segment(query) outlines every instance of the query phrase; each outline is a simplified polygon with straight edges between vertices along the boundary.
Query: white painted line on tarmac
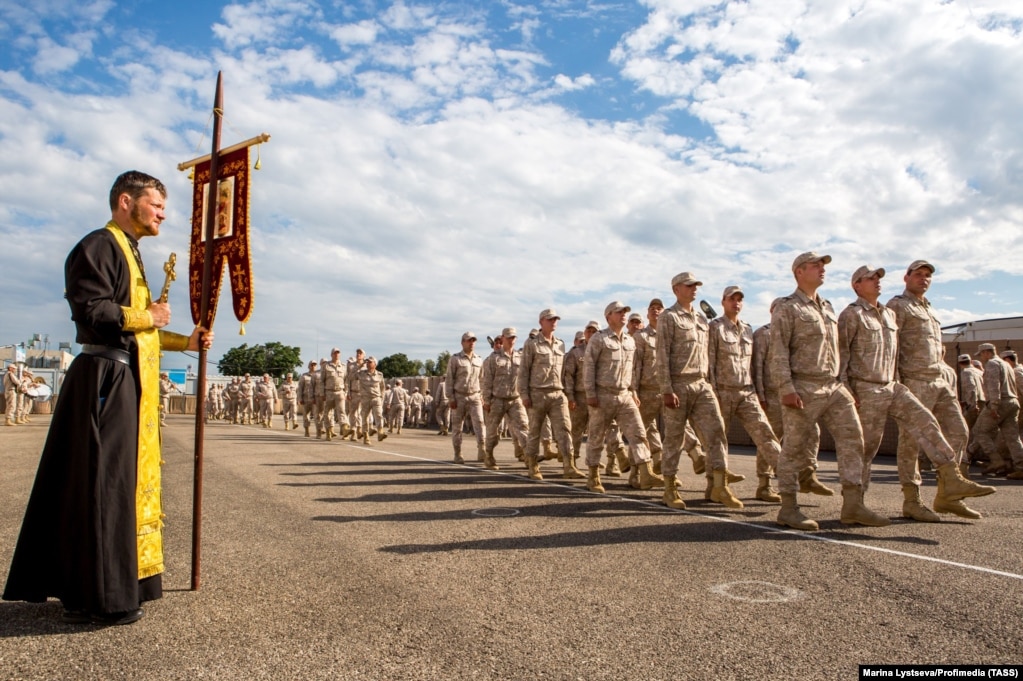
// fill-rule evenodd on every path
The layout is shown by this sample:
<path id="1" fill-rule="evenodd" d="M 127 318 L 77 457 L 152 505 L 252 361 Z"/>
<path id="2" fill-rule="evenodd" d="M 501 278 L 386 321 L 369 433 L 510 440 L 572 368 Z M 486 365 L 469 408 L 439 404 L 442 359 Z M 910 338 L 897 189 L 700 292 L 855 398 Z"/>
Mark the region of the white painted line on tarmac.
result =
<path id="1" fill-rule="evenodd" d="M 593 492 L 587 489 L 565 484 L 567 480 L 552 481 L 544 480 L 531 480 L 520 472 L 514 472 L 481 468 L 467 464 L 458 464 L 454 462 L 410 455 L 381 449 L 374 447 L 364 447 L 367 449 L 406 459 L 458 467 L 481 473 L 511 477 L 517 480 L 542 484 L 577 493 L 618 501 L 626 501 L 660 510 L 666 513 L 677 513 L 766 531 L 771 533 L 784 534 L 799 538 L 872 551 L 995 575 L 1015 579 L 1023 580 L 1023 574 L 1014 573 L 976 565 L 949 560 L 825 536 L 811 532 L 806 532 L 703 513 L 686 509 L 671 509 L 658 502 L 653 501 Z"/>

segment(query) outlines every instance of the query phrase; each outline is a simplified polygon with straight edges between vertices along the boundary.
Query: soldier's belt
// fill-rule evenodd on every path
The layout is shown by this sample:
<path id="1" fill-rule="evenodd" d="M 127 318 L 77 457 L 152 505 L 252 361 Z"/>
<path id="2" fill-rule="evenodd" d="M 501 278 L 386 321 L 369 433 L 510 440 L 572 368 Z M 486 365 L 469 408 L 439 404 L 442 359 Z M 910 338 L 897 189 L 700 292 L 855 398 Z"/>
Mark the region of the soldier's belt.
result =
<path id="1" fill-rule="evenodd" d="M 837 381 L 837 377 L 831 376 L 818 376 L 802 374 L 792 374 L 793 381 L 797 381 L 822 385 Z"/>

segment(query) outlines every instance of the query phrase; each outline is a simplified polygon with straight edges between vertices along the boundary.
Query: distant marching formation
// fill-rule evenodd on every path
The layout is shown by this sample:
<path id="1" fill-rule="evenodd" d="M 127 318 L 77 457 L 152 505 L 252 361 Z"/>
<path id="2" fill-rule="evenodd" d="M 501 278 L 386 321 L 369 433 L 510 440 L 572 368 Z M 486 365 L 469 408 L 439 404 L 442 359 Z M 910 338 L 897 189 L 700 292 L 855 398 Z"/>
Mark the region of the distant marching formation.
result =
<path id="1" fill-rule="evenodd" d="M 662 489 L 665 505 L 685 509 L 679 490 L 678 465 L 685 450 L 697 475 L 706 474 L 705 498 L 733 510 L 744 508 L 731 486 L 745 478 L 728 470 L 727 422 L 736 417 L 756 444 L 757 500 L 781 504 L 777 523 L 798 530 L 818 530 L 818 524 L 800 511 L 796 493 L 835 494 L 816 477 L 820 421 L 833 435 L 843 498 L 841 523 L 885 527 L 891 521 L 863 505 L 888 415 L 899 424 L 898 473 L 904 496 L 902 516 L 923 522 L 939 522 L 939 512 L 977 520 L 982 515 L 964 503 L 967 498 L 993 494 L 996 489 L 969 480 L 970 463 L 988 462 L 981 474 L 1023 481 L 1019 387 L 1023 385 L 1023 372 L 1015 353 L 982 343 L 977 360 L 959 355 L 960 376 L 945 362 L 940 325 L 926 297 L 936 268 L 924 259 L 911 262 L 904 275 L 905 289 L 882 306 L 879 301 L 885 269 L 859 266 L 850 277 L 857 299 L 838 314 L 818 293 L 832 256 L 806 252 L 792 262 L 796 291 L 771 303 L 771 322 L 756 330 L 740 319 L 744 298 L 740 285 L 727 286 L 722 295 L 723 315 L 712 320 L 694 304 L 701 282 L 693 272 L 682 272 L 670 280 L 676 303 L 667 308 L 656 297 L 647 306 L 646 319 L 618 300 L 604 308 L 605 326 L 594 320 L 576 334 L 571 348 L 554 335 L 560 317 L 554 309 L 544 309 L 521 350 L 516 350 L 517 330 L 507 326 L 492 339 L 493 352 L 485 359 L 475 352 L 476 334 L 465 331 L 436 397 L 405 389 L 399 379 L 389 386 L 361 349 L 345 363 L 336 347 L 318 369 L 314 361 L 296 384 L 289 375 L 281 389 L 285 427 L 297 428 L 296 406 L 302 410 L 307 438 L 314 423 L 317 437 L 382 440 L 405 425 L 423 426 L 434 411 L 441 435 L 451 434 L 455 462 L 462 463 L 463 432 L 471 423 L 480 463 L 498 470 L 494 452 L 503 432 L 511 437 L 516 458 L 524 463 L 530 478 L 541 480 L 540 461 L 559 459 L 563 478 L 582 479 L 591 491 L 605 493 L 602 478 L 629 472 L 629 485 L 639 490 Z M 267 375 L 257 384 L 247 375 L 224 388 L 210 387 L 212 417 L 269 425 L 277 391 Z M 932 509 L 920 499 L 920 466 L 935 469 L 938 483 Z M 585 435 L 585 474 L 577 468 Z"/>

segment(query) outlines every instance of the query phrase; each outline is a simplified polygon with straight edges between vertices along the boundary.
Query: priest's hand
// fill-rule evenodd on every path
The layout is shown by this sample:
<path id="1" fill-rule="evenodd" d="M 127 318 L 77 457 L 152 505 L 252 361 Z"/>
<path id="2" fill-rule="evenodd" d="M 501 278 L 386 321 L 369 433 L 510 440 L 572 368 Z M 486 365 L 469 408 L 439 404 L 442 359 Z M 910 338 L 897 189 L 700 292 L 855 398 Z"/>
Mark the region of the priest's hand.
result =
<path id="1" fill-rule="evenodd" d="M 148 310 L 153 320 L 153 327 L 159 329 L 164 327 L 169 324 L 171 316 L 171 312 L 169 303 L 154 302 L 149 306 Z"/>
<path id="2" fill-rule="evenodd" d="M 214 332 L 206 330 L 205 327 L 197 326 L 190 335 L 187 349 L 193 351 L 199 350 L 200 345 L 205 349 L 210 349 L 214 340 Z"/>

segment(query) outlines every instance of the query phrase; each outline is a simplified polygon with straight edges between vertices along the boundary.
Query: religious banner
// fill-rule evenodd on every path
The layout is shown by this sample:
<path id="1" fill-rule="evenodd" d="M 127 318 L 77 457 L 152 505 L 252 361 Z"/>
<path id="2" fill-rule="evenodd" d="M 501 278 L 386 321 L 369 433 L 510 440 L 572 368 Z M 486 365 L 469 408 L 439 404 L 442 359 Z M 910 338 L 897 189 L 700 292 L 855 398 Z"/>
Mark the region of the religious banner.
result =
<path id="1" fill-rule="evenodd" d="M 211 162 L 207 160 L 195 166 L 194 174 L 192 222 L 189 274 L 190 303 L 193 322 L 212 330 L 225 266 L 228 271 L 235 317 L 243 324 L 251 317 L 253 304 L 252 275 L 248 220 L 249 188 L 248 146 L 220 156 L 218 178 L 212 197 L 216 205 L 212 270 L 206 319 L 200 320 L 202 307 L 203 267 L 207 229 L 206 222 L 208 202 L 211 198 L 210 168 Z"/>

